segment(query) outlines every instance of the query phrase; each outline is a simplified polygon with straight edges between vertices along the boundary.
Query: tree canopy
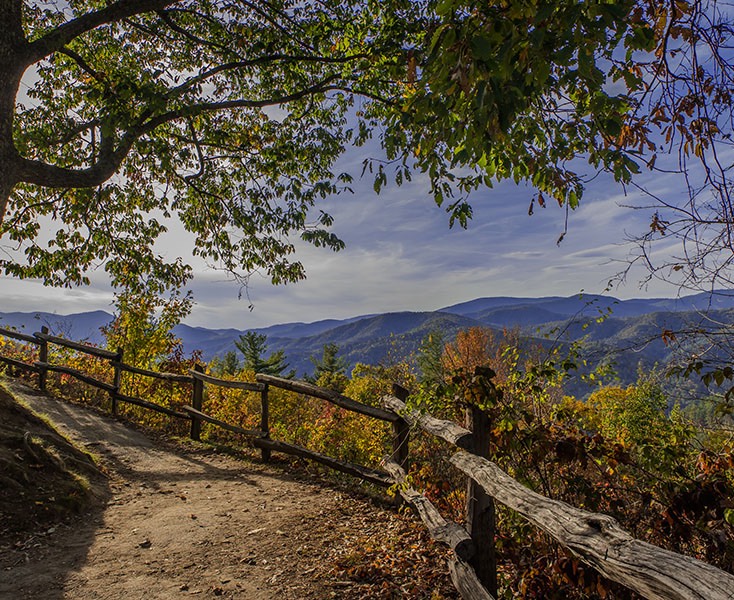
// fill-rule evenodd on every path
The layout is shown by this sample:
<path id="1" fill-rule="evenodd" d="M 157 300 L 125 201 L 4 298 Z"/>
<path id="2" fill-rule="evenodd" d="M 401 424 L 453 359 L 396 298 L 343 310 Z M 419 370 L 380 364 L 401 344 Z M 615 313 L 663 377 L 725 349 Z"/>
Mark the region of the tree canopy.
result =
<path id="1" fill-rule="evenodd" d="M 531 183 L 536 190 L 528 212 L 552 199 L 568 210 L 577 206 L 589 181 L 601 171 L 610 172 L 619 183 L 636 185 L 635 175 L 646 169 L 663 173 L 675 169 L 685 176 L 689 193 L 682 198 L 663 195 L 657 190 L 644 190 L 652 206 L 649 234 L 641 239 L 644 260 L 654 273 L 670 268 L 684 276 L 679 280 L 692 284 L 709 281 L 714 276 L 726 276 L 734 254 L 732 245 L 731 160 L 733 56 L 730 51 L 733 33 L 731 8 L 714 0 L 622 0 L 618 2 L 535 0 L 501 1 L 443 0 L 435 5 L 436 22 L 422 41 L 419 74 L 407 93 L 402 112 L 390 111 L 384 143 L 393 157 L 404 156 L 404 147 L 410 147 L 417 167 L 430 175 L 437 202 L 446 200 L 451 217 L 463 223 L 473 214 L 466 194 L 477 188 L 507 178 Z M 666 235 L 684 243 L 679 258 L 659 265 L 650 258 L 649 242 Z"/>
<path id="2" fill-rule="evenodd" d="M 642 239 L 643 258 L 649 258 L 648 243 L 661 236 L 677 236 L 686 246 L 680 257 L 665 265 L 691 281 L 726 275 L 734 253 L 728 153 L 731 131 L 732 70 L 728 54 L 733 32 L 727 10 L 714 0 L 622 0 L 612 3 L 570 0 L 344 0 L 139 0 L 48 2 L 0 0 L 0 165 L 0 231 L 6 247 L 0 265 L 6 274 L 40 278 L 53 285 L 85 283 L 88 270 L 103 263 L 115 284 L 130 286 L 141 280 L 181 284 L 190 273 L 181 261 L 160 256 L 154 243 L 174 213 L 194 238 L 195 253 L 233 272 L 265 271 L 275 283 L 297 280 L 305 274 L 294 254 L 294 238 L 338 250 L 344 244 L 330 229 L 332 218 L 317 207 L 320 199 L 349 189 L 353 174 L 336 172 L 335 161 L 349 145 L 379 139 L 387 158 L 366 161 L 378 191 L 390 178 L 401 184 L 418 170 L 430 178 L 434 199 L 448 210 L 450 223 L 465 225 L 473 212 L 467 196 L 475 189 L 506 179 L 529 182 L 536 190 L 530 210 L 553 199 L 568 210 L 577 207 L 589 178 L 604 170 L 626 185 L 644 168 L 656 170 L 660 154 L 673 155 L 684 173 L 691 159 L 700 165 L 685 202 L 651 197 L 655 207 L 648 236 Z"/>
<path id="3" fill-rule="evenodd" d="M 351 176 L 333 172 L 333 163 L 356 134 L 345 118 L 357 95 L 378 103 L 392 100 L 402 67 L 393 29 L 417 19 L 401 20 L 400 8 L 417 13 L 412 2 L 391 2 L 384 11 L 380 2 L 223 1 L 121 0 L 105 3 L 90 0 L 62 3 L 1 1 L 0 14 L 6 24 L 0 35 L 0 234 L 17 247 L 13 256 L 0 258 L 0 265 L 8 275 L 40 278 L 51 284 L 85 283 L 87 269 L 104 262 L 115 284 L 129 285 L 145 275 L 177 284 L 189 274 L 184 264 L 156 255 L 154 244 L 174 212 L 195 239 L 194 252 L 237 273 L 263 269 L 276 283 L 295 280 L 303 276 L 301 264 L 288 258 L 294 250 L 291 234 L 319 246 L 339 249 L 343 243 L 329 231 L 330 215 L 309 212 L 316 200 L 347 189 Z"/>

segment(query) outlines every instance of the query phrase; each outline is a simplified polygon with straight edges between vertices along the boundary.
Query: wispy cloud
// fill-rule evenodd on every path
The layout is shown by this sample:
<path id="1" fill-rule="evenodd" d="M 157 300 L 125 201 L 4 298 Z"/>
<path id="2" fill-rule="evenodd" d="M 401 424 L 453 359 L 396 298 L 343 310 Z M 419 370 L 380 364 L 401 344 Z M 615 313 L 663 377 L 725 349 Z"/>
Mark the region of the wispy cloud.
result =
<path id="1" fill-rule="evenodd" d="M 528 216 L 531 189 L 509 183 L 476 193 L 472 200 L 475 216 L 467 230 L 449 229 L 447 213 L 432 201 L 427 180 L 418 173 L 412 183 L 399 187 L 390 184 L 379 196 L 374 193 L 369 175 L 353 184 L 355 194 L 342 194 L 318 206 L 335 217 L 334 231 L 347 242 L 347 249 L 336 254 L 298 242 L 297 258 L 305 264 L 308 280 L 295 284 L 273 288 L 267 278 L 255 274 L 244 291 L 223 274 L 194 259 L 195 276 L 192 286 L 197 303 L 188 323 L 212 327 L 258 327 L 279 322 L 342 318 L 369 313 L 404 310 L 430 310 L 482 296 L 511 295 L 519 296 L 572 295 L 583 289 L 593 293 L 603 291 L 608 281 L 626 265 L 632 247 L 624 243 L 626 238 L 647 229 L 650 210 L 633 211 L 627 205 L 644 205 L 648 201 L 631 188 L 627 195 L 609 178 L 599 177 L 591 183 L 581 207 L 569 215 L 567 235 L 559 247 L 555 242 L 566 227 L 566 211 L 553 204 Z M 93 286 L 74 291 L 49 291 L 36 282 L 20 282 L 0 277 L 0 311 L 53 309 L 60 313 L 111 307 L 112 294 L 101 272 L 93 274 Z M 190 261 L 190 237 L 174 225 L 160 249 L 170 257 L 181 255 Z M 658 193 L 681 194 L 672 175 L 646 181 Z M 352 152 L 340 164 L 358 173 L 365 153 Z M 655 282 L 645 293 L 674 296 L 674 289 Z M 629 297 L 642 294 L 631 277 L 632 285 L 614 291 L 618 296 Z M 669 253 L 671 248 L 662 246 L 657 252 Z"/>

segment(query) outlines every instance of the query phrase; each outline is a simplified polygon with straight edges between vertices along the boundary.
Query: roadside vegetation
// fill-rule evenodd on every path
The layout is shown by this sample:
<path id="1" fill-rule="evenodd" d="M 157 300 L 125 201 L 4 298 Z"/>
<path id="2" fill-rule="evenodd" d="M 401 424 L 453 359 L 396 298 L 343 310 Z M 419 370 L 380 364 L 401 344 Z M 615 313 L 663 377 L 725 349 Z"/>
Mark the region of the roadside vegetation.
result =
<path id="1" fill-rule="evenodd" d="M 410 406 L 463 424 L 466 405 L 482 406 L 490 418 L 490 458 L 520 482 L 545 495 L 584 509 L 613 515 L 632 536 L 734 572 L 734 432 L 725 397 L 683 408 L 663 391 L 661 373 L 641 373 L 635 384 L 624 387 L 606 383 L 573 348 L 567 350 L 527 347 L 516 333 L 474 328 L 446 341 L 438 331 L 427 337 L 417 355 L 378 365 L 359 364 L 349 374 L 335 347 L 325 347 L 322 357 L 313 357 L 315 383 L 376 407 L 395 382 L 412 391 Z M 607 581 L 509 510 L 498 507 L 497 552 L 503 598 L 634 598 L 634 594 Z M 384 424 L 346 411 L 325 402 L 276 388 L 270 391 L 272 437 L 362 465 L 376 466 L 391 450 L 390 429 Z M 171 330 L 185 307 L 177 296 L 165 301 L 141 298 L 120 298 L 116 320 L 105 330 L 109 349 L 123 348 L 126 357 L 136 357 L 136 367 L 186 374 L 199 356 L 185 356 Z M 448 463 L 449 448 L 415 430 L 411 444 L 410 481 L 454 520 L 461 520 L 465 501 L 465 481 Z M 249 429 L 257 429 L 260 412 L 258 393 L 211 386 L 205 395 L 204 410 L 213 417 Z M 255 381 L 254 364 L 287 366 L 285 356 L 268 357 L 266 340 L 251 340 L 247 354 L 219 357 L 206 370 L 220 378 Z M 158 382 L 126 372 L 121 392 L 176 409 L 190 402 L 187 384 Z M 108 397 L 64 375 L 51 375 L 48 383 L 55 394 L 107 409 Z M 187 424 L 128 404 L 120 407 L 122 417 L 173 436 L 186 436 Z M 66 350 L 63 355 L 51 358 L 103 380 L 112 376 L 106 363 Z M 591 391 L 584 399 L 565 394 L 564 381 L 583 366 Z M 241 447 L 241 437 L 204 424 L 201 438 L 209 443 Z M 28 348 L 5 341 L 1 351 L 29 361 Z"/>

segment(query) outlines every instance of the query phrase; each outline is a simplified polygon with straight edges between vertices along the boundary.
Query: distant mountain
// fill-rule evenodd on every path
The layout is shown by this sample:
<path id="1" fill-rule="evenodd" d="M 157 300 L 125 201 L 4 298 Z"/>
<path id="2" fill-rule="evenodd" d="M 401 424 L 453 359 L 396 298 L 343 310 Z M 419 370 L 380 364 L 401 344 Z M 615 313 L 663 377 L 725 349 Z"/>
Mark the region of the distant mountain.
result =
<path id="1" fill-rule="evenodd" d="M 657 363 L 664 364 L 675 358 L 670 348 L 664 344 L 661 336 L 662 330 L 695 329 L 702 318 L 701 312 L 710 309 L 710 314 L 721 323 L 732 323 L 734 319 L 734 294 L 718 293 L 712 296 L 701 294 L 674 299 L 665 298 L 620 300 L 610 296 L 580 295 L 569 297 L 516 298 L 510 297 L 481 298 L 447 307 L 434 312 L 400 312 L 358 316 L 341 320 L 330 319 L 309 323 L 287 323 L 254 330 L 267 336 L 269 351 L 283 350 L 288 361 L 299 377 L 312 371 L 311 356 L 320 357 L 325 344 L 338 344 L 342 356 L 353 366 L 356 362 L 376 363 L 413 356 L 428 333 L 439 330 L 450 340 L 458 331 L 474 326 L 487 326 L 493 328 L 519 328 L 523 335 L 546 345 L 557 336 L 563 344 L 584 338 L 585 351 L 594 358 L 615 362 L 623 381 L 632 381 L 639 367 L 648 368 Z M 66 316 L 47 313 L 0 313 L 0 325 L 32 333 L 45 324 L 54 333 L 73 339 L 103 343 L 99 328 L 111 321 L 112 315 L 101 311 Z M 246 330 L 193 327 L 181 323 L 174 330 L 188 353 L 199 349 L 205 362 L 235 349 L 234 343 Z"/>
<path id="2" fill-rule="evenodd" d="M 538 323 L 543 322 L 540 318 L 532 315 L 557 315 L 557 320 L 579 317 L 606 314 L 609 309 L 615 317 L 625 317 L 638 316 L 655 312 L 675 312 L 721 310 L 734 308 L 734 292 L 726 291 L 718 291 L 713 294 L 703 293 L 677 298 L 662 298 L 622 300 L 609 296 L 585 294 L 567 297 L 517 298 L 510 297 L 482 298 L 440 309 L 441 311 L 471 317 L 489 324 L 494 317 L 494 324 L 504 326 L 520 325 L 522 320 Z"/>
<path id="3" fill-rule="evenodd" d="M 579 340 L 583 348 L 583 355 L 591 365 L 601 364 L 612 364 L 620 383 L 626 385 L 636 380 L 640 372 L 647 373 L 656 368 L 665 374 L 670 367 L 687 363 L 692 355 L 705 353 L 709 360 L 720 360 L 730 363 L 734 357 L 726 352 L 727 347 L 734 348 L 734 338 L 726 332 L 734 321 L 734 308 L 704 312 L 698 310 L 653 312 L 630 317 L 610 317 L 600 322 L 588 317 L 575 320 L 543 324 L 540 330 L 527 328 L 522 330 L 525 335 L 539 335 L 545 332 L 566 343 Z M 718 347 L 694 335 L 690 336 L 686 334 L 705 331 L 713 332 L 718 330 L 714 337 L 721 343 Z M 686 401 L 675 392 L 670 392 L 682 384 L 682 380 L 671 378 L 664 381 L 664 386 L 677 400 Z M 705 391 L 694 377 L 684 387 L 699 393 Z M 572 386 L 568 391 L 577 395 L 584 395 L 579 389 Z M 675 336 L 664 339 L 662 334 L 667 331 Z"/>
<path id="4" fill-rule="evenodd" d="M 40 331 L 42 326 L 47 326 L 51 334 L 65 337 L 77 341 L 84 341 L 94 344 L 101 344 L 104 340 L 100 329 L 112 321 L 113 315 L 104 311 L 96 311 L 66 315 L 61 315 L 44 312 L 36 312 L 24 313 L 18 312 L 4 313 L 0 312 L 0 327 L 13 328 L 21 332 L 30 334 Z"/>
<path id="5" fill-rule="evenodd" d="M 257 331 L 270 337 L 289 338 L 300 338 L 314 336 L 340 326 L 375 316 L 376 315 L 364 315 L 341 320 L 336 320 L 332 319 L 319 321 L 311 323 L 295 323 L 281 324 L 259 329 Z"/>
<path id="6" fill-rule="evenodd" d="M 357 321 L 341 325 L 316 335 L 298 339 L 276 338 L 268 339 L 269 348 L 273 350 L 283 350 L 290 364 L 299 376 L 312 373 L 313 367 L 310 357 L 321 357 L 324 345 L 332 343 L 339 345 L 339 356 L 345 358 L 352 368 L 356 363 L 378 364 L 392 357 L 397 360 L 411 355 L 416 352 L 425 336 L 433 331 L 440 330 L 449 338 L 454 337 L 459 330 L 483 325 L 472 319 L 447 313 L 433 312 L 414 313 L 410 312 L 402 312 L 366 317 Z"/>

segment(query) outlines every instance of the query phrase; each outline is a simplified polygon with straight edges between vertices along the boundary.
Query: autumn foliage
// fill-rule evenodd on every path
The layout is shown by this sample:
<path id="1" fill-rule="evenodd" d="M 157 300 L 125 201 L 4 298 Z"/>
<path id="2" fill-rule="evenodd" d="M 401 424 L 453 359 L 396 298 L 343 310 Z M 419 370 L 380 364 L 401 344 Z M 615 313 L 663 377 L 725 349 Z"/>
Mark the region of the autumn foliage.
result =
<path id="1" fill-rule="evenodd" d="M 548 497 L 562 500 L 582 509 L 613 515 L 632 536 L 734 572 L 734 438 L 730 430 L 703 428 L 686 417 L 673 398 L 666 397 L 655 375 L 643 376 L 628 388 L 597 383 L 585 400 L 563 395 L 564 382 L 581 360 L 572 350 L 526 346 L 515 332 L 498 333 L 476 327 L 447 342 L 438 335 L 423 345 L 419 372 L 407 361 L 383 365 L 358 365 L 349 376 L 326 377 L 322 383 L 338 385 L 343 394 L 365 404 L 379 406 L 381 397 L 391 392 L 394 381 L 415 392 L 408 401 L 415 408 L 462 423 L 467 405 L 479 405 L 490 418 L 490 458 L 517 480 Z M 633 593 L 609 582 L 512 511 L 499 507 L 496 541 L 501 598 L 635 598 Z M 374 467 L 392 450 L 390 426 L 316 399 L 270 387 L 271 437 L 345 460 Z M 105 331 L 110 347 L 120 347 L 143 368 L 185 374 L 198 358 L 185 356 L 169 329 L 183 308 L 180 297 L 161 303 L 126 303 L 120 317 Z M 445 460 L 453 450 L 433 437 L 414 431 L 411 438 L 410 485 L 424 492 L 449 518 L 460 521 L 464 515 L 465 481 Z M 260 398 L 258 393 L 207 385 L 203 411 L 221 420 L 250 430 L 259 428 Z M 122 392 L 177 409 L 190 402 L 191 387 L 126 373 Z M 113 375 L 108 362 L 57 349 L 50 361 L 71 366 L 108 382 Z M 106 408 L 108 397 L 64 375 L 49 377 L 54 392 Z M 122 415 L 175 436 L 187 434 L 185 423 L 129 405 Z M 210 443 L 242 445 L 241 437 L 205 423 L 201 436 Z M 256 372 L 239 367 L 227 370 L 214 361 L 215 376 L 254 382 Z M 35 357 L 27 346 L 4 341 L 0 351 L 27 361 Z"/>

